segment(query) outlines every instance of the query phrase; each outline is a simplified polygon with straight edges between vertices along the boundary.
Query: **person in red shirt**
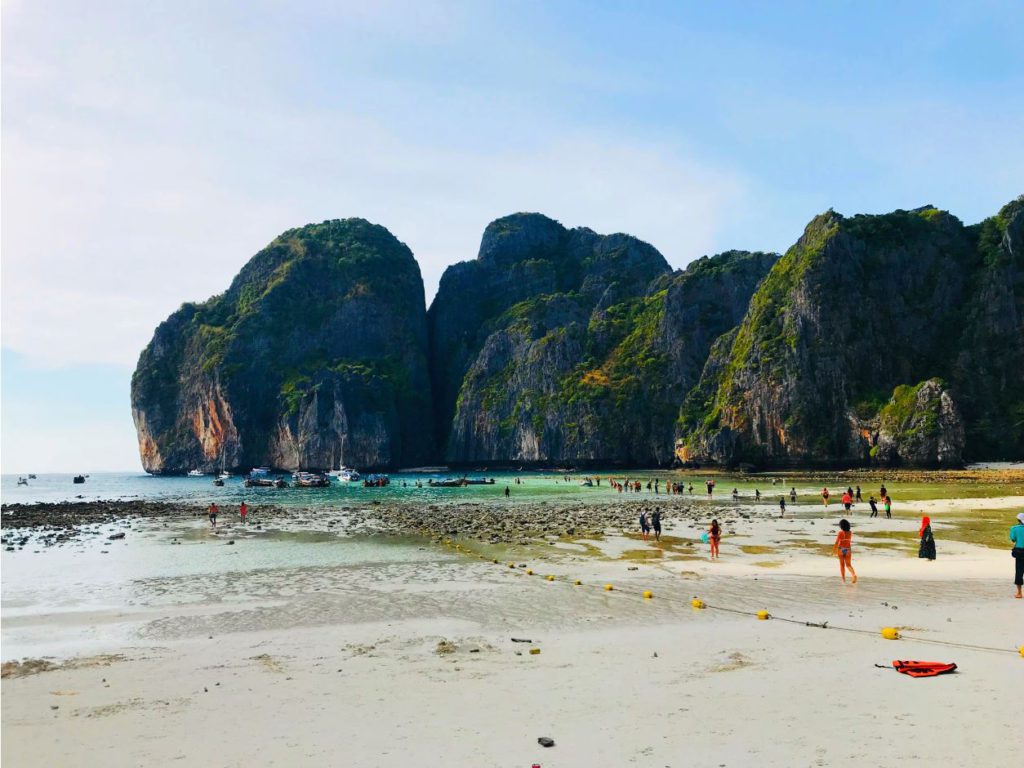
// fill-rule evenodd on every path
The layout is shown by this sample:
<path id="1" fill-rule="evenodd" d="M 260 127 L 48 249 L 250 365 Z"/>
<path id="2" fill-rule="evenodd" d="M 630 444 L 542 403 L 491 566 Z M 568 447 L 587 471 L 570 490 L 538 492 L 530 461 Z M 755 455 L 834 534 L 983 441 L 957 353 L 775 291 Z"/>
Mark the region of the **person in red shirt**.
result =
<path id="1" fill-rule="evenodd" d="M 248 509 L 246 504 L 243 499 L 240 506 L 240 516 L 242 524 L 246 523 Z"/>
<path id="2" fill-rule="evenodd" d="M 852 505 L 852 496 L 848 493 L 844 493 L 842 497 L 842 503 L 846 511 L 850 512 Z"/>

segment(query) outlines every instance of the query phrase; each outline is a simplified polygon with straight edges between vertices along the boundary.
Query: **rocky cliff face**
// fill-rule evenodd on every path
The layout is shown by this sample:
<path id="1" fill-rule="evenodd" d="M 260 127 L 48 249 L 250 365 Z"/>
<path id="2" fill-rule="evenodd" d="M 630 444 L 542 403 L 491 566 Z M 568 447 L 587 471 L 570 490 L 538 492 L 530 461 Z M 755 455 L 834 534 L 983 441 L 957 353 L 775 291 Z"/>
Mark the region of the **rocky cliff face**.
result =
<path id="1" fill-rule="evenodd" d="M 696 381 L 712 341 L 741 318 L 752 290 L 776 258 L 770 254 L 731 253 L 697 262 L 686 272 L 671 274 L 664 258 L 648 245 L 625 235 L 600 236 L 587 229 L 568 230 L 542 215 L 522 214 L 492 222 L 485 233 L 478 260 L 449 268 L 430 312 L 434 388 L 441 396 L 438 409 L 438 440 L 446 445 L 445 460 L 457 463 L 505 462 L 658 464 L 671 461 L 675 415 L 681 398 Z"/>
<path id="2" fill-rule="evenodd" d="M 901 386 L 896 388 L 890 401 L 882 408 L 872 426 L 870 455 L 876 462 L 888 465 L 907 465 L 929 467 L 958 466 L 962 461 L 965 440 L 964 427 L 959 411 L 944 382 L 939 379 L 931 379 L 914 386 Z"/>
<path id="3" fill-rule="evenodd" d="M 420 271 L 410 251 L 385 229 L 357 218 L 307 226 L 284 233 L 247 263 L 225 293 L 202 304 L 187 304 L 160 325 L 141 357 L 132 381 L 132 406 L 144 469 L 156 473 L 174 473 L 197 467 L 206 471 L 266 465 L 281 468 L 328 468 L 343 460 L 364 467 L 423 462 L 433 455 L 425 309 Z"/>
<path id="4" fill-rule="evenodd" d="M 798 242 L 780 259 L 756 293 L 736 334 L 716 346 L 698 386 L 689 394 L 680 413 L 679 457 L 685 460 L 763 464 L 908 463 L 930 465 L 960 463 L 965 456 L 989 455 L 993 422 L 1012 430 L 1014 410 L 1020 407 L 1024 379 L 1011 373 L 1020 352 L 1020 261 L 1015 238 L 1019 224 L 1019 201 L 979 228 L 965 228 L 955 217 L 931 207 L 879 216 L 844 217 L 831 211 L 812 220 Z M 908 391 L 923 398 L 915 407 L 919 416 L 893 422 L 891 403 L 904 401 Z M 988 414 L 989 424 L 969 421 L 965 438 L 960 412 Z M 980 383 L 970 382 L 970 367 L 983 366 Z M 939 375 L 950 384 L 917 383 Z M 1017 436 L 999 438 L 1006 447 L 1021 439 Z M 928 423 L 927 441 L 915 424 Z M 996 305 L 997 320 L 982 303 Z"/>
<path id="5" fill-rule="evenodd" d="M 728 251 L 673 273 L 656 249 L 630 236 L 567 228 L 540 214 L 517 214 L 494 221 L 485 231 L 477 259 L 448 268 L 429 312 L 424 311 L 421 275 L 410 251 L 384 229 L 356 218 L 287 231 L 247 263 L 225 293 L 202 304 L 186 304 L 158 327 L 132 378 L 132 405 L 144 468 L 155 473 L 271 465 L 280 468 L 328 468 L 341 460 L 365 468 L 446 461 L 461 464 L 661 465 L 673 460 L 778 466 L 889 464 L 951 466 L 966 460 L 1021 459 L 1024 451 L 1024 198 L 971 228 L 932 206 L 877 216 L 846 217 L 830 211 L 815 218 L 785 255 Z"/>
<path id="6" fill-rule="evenodd" d="M 1024 196 L 1003 207 L 998 214 L 969 229 L 977 252 L 977 264 L 972 274 L 970 295 L 961 313 L 962 321 L 953 367 L 949 375 L 962 408 L 966 433 L 966 456 L 973 459 L 1019 459 L 1024 456 Z"/>

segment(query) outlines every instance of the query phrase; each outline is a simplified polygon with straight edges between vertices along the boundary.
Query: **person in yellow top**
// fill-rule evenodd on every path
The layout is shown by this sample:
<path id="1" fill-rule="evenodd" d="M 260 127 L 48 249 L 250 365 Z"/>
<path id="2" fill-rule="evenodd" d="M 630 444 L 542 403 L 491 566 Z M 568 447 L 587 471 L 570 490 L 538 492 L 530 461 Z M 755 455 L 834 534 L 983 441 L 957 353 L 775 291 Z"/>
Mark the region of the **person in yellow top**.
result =
<path id="1" fill-rule="evenodd" d="M 833 553 L 838 556 L 841 577 L 845 583 L 846 579 L 846 570 L 848 569 L 851 575 L 854 585 L 857 581 L 857 577 L 851 562 L 852 550 L 852 536 L 851 527 L 849 521 L 845 519 L 841 519 L 839 524 L 840 530 L 837 534 L 833 549 Z"/>

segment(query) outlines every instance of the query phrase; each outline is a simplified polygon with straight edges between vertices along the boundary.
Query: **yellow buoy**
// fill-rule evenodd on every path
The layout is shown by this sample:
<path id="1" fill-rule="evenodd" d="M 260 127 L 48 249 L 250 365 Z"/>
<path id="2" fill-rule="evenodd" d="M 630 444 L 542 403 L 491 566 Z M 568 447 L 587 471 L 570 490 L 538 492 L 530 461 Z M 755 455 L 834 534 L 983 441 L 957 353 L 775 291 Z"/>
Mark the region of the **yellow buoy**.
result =
<path id="1" fill-rule="evenodd" d="M 613 589 L 614 588 L 612 584 L 605 584 L 604 587 L 605 591 L 612 591 Z"/>
<path id="2" fill-rule="evenodd" d="M 555 576 L 553 575 L 548 575 L 546 578 L 547 581 L 551 582 L 555 580 Z"/>
<path id="3" fill-rule="evenodd" d="M 886 627 L 881 630 L 882 637 L 888 640 L 896 640 L 900 638 L 900 635 L 897 629 L 892 627 Z"/>
<path id="4" fill-rule="evenodd" d="M 532 569 L 527 569 L 526 572 L 527 575 L 533 575 L 533 573 Z"/>
<path id="5" fill-rule="evenodd" d="M 770 618 L 770 613 L 766 610 L 760 610 L 757 614 L 758 620 L 766 620 Z"/>
<path id="6" fill-rule="evenodd" d="M 528 651 L 530 655 L 538 655 L 542 652 L 540 648 L 532 648 Z"/>
<path id="7" fill-rule="evenodd" d="M 645 599 L 649 599 L 653 598 L 653 592 L 649 590 L 643 592 L 643 598 Z"/>
<path id="8" fill-rule="evenodd" d="M 1024 645 L 1022 645 L 1019 650 L 1021 656 L 1024 657 Z"/>
<path id="9" fill-rule="evenodd" d="M 578 579 L 574 581 L 574 585 L 578 585 L 576 586 L 582 585 L 582 581 Z M 1024 655 L 1024 647 L 1022 647 L 1022 655 Z"/>
<path id="10" fill-rule="evenodd" d="M 705 603 L 701 600 L 697 598 L 694 598 L 691 603 L 691 606 L 696 609 L 702 609 L 705 607 Z"/>

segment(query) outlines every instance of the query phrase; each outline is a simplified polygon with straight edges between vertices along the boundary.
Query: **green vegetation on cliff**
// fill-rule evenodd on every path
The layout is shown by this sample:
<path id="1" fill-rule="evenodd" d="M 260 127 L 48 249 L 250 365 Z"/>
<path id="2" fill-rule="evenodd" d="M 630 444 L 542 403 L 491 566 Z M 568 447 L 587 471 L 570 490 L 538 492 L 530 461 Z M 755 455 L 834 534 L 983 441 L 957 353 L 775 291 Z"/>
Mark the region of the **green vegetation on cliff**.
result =
<path id="1" fill-rule="evenodd" d="M 746 316 L 727 350 L 721 347 L 713 352 L 699 386 L 689 393 L 679 412 L 679 431 L 689 455 L 714 461 L 778 463 L 860 463 L 870 458 L 865 438 L 871 424 L 888 419 L 914 391 L 899 389 L 893 402 L 888 393 L 907 382 L 940 377 L 947 381 L 951 398 L 961 406 L 968 423 L 966 453 L 968 457 L 1010 456 L 1023 439 L 1006 431 L 1023 400 L 1019 365 L 1015 378 L 1008 361 L 1021 359 L 1021 270 L 1006 230 L 1019 226 L 1021 205 L 1019 199 L 979 226 L 966 228 L 954 217 L 931 206 L 881 215 L 845 217 L 830 211 L 812 220 L 801 238 L 776 264 L 751 300 Z M 924 418 L 914 428 L 928 427 Z"/>
<path id="2" fill-rule="evenodd" d="M 201 304 L 187 304 L 163 325 L 142 355 L 133 380 L 133 410 L 150 443 L 159 449 L 143 463 L 154 470 L 170 472 L 227 461 L 239 466 L 262 464 L 329 467 L 344 441 L 350 446 L 349 458 L 370 466 L 401 459 L 417 461 L 431 455 L 430 433 L 416 428 L 417 418 L 430 408 L 422 282 L 412 253 L 384 228 L 359 219 L 329 221 L 286 231 L 245 265 L 226 292 Z"/>

